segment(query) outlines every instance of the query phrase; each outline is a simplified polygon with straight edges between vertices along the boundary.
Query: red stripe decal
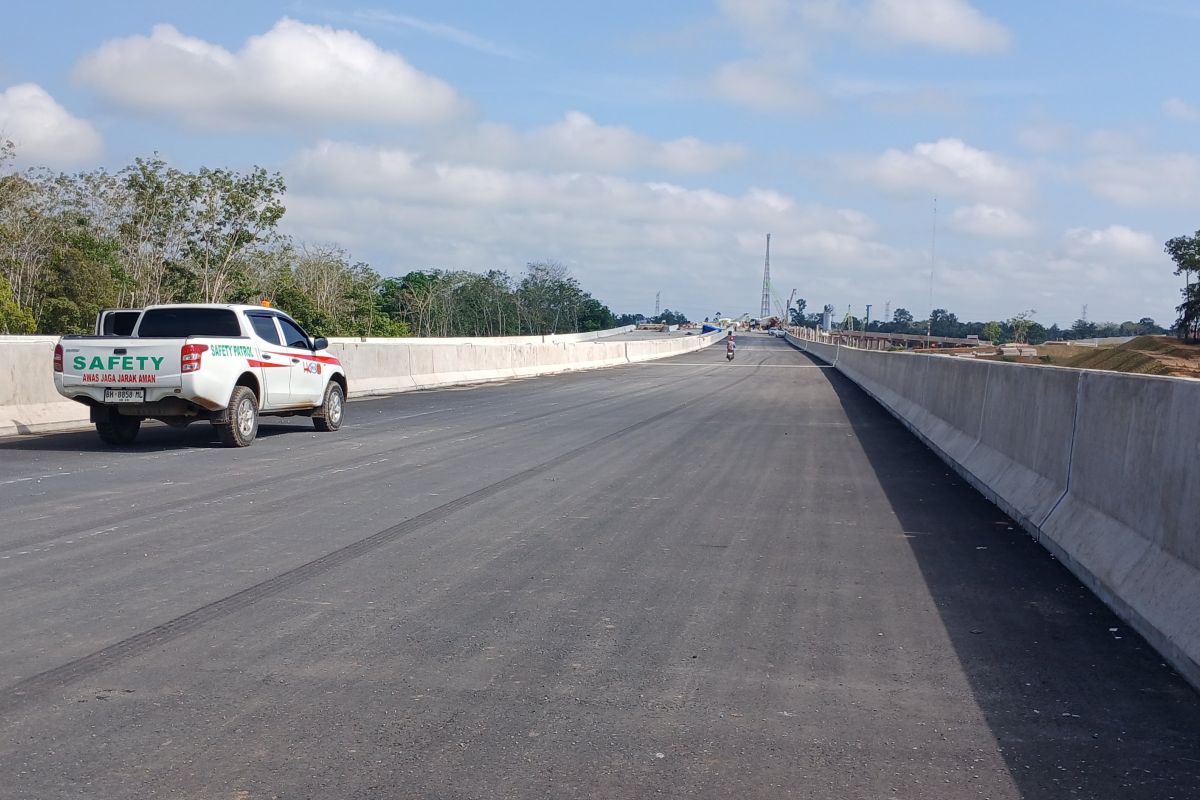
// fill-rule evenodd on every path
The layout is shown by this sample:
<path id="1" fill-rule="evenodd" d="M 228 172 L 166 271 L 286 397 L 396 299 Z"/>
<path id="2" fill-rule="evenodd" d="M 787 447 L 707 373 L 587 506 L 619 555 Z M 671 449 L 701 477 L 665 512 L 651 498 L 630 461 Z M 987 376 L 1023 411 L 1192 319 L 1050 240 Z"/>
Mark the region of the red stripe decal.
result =
<path id="1" fill-rule="evenodd" d="M 340 366 L 340 362 L 337 358 L 330 356 L 322 356 L 298 353 L 284 353 L 276 351 L 266 351 L 272 354 L 312 361 L 327 364 Z"/>
<path id="2" fill-rule="evenodd" d="M 252 359 L 248 359 L 248 364 L 253 367 L 287 367 L 287 364 L 283 364 L 271 362 Z"/>

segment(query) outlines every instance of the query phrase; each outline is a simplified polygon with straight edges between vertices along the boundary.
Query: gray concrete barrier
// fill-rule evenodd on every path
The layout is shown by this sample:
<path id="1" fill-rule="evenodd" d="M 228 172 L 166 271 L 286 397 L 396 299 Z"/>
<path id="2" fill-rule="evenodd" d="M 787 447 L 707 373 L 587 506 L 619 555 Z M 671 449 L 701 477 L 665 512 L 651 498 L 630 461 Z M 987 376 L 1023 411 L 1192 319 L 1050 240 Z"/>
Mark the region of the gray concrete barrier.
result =
<path id="1" fill-rule="evenodd" d="M 53 383 L 53 352 L 58 337 L 44 336 L 0 336 L 0 436 L 65 429 L 88 423 L 88 413 L 85 407 L 58 394 Z"/>
<path id="2" fill-rule="evenodd" d="M 1139 632 L 1194 685 L 1200 688 L 1200 469 L 1200 381 L 852 349 L 788 335 L 789 343 L 831 364 L 877 400 L 968 481 L 1009 514 Z"/>
<path id="3" fill-rule="evenodd" d="M 485 339 L 419 339 L 339 338 L 330 341 L 329 352 L 342 360 L 348 374 L 351 398 L 446 386 L 501 380 L 612 366 L 671 356 L 705 347 L 721 338 L 721 332 L 694 336 L 640 341 L 611 341 L 606 338 L 628 332 L 632 327 L 579 334 Z M 87 407 L 58 395 L 53 384 L 52 357 L 57 337 L 0 337 L 0 436 L 87 427 Z"/>

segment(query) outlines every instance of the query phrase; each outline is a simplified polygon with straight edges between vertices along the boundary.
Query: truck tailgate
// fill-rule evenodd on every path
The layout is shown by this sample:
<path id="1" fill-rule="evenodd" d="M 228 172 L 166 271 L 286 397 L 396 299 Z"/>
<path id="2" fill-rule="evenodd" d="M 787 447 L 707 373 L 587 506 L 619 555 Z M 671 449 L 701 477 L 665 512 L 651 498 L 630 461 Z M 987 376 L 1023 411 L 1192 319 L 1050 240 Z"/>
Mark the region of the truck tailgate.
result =
<path id="1" fill-rule="evenodd" d="M 181 348 L 187 341 L 182 339 L 149 339 L 104 337 L 95 339 L 63 339 L 63 387 L 80 386 L 94 387 L 175 389 L 181 387 Z"/>

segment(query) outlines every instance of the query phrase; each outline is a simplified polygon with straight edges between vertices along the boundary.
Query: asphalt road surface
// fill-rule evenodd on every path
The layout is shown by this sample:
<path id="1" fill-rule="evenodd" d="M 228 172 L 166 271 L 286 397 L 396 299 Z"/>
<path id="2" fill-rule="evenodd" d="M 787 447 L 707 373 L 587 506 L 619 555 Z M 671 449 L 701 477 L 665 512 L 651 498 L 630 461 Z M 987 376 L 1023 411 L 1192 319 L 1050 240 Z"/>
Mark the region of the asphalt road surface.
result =
<path id="1" fill-rule="evenodd" d="M 251 449 L 220 449 L 206 424 L 182 431 L 150 426 L 134 448 L 106 450 L 89 431 L 0 442 L 0 798 L 58 798 L 692 798 L 1200 798 L 1200 697 L 1048 555 L 849 382 L 778 340 L 745 335 L 732 365 L 720 346 L 665 361 L 460 390 L 426 392 L 353 403 L 342 432 L 317 435 L 305 421 L 265 424 Z"/>

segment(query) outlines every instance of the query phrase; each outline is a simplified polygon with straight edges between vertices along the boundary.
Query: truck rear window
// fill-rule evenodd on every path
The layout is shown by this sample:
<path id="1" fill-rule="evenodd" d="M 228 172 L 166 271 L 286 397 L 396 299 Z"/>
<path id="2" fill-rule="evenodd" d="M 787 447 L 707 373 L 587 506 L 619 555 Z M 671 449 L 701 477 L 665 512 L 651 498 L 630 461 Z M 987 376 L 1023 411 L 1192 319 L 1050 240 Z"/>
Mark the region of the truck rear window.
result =
<path id="1" fill-rule="evenodd" d="M 209 308 L 161 308 L 144 311 L 137 332 L 137 337 L 150 337 L 181 338 L 189 336 L 241 336 L 241 329 L 235 312 L 229 309 Z"/>

